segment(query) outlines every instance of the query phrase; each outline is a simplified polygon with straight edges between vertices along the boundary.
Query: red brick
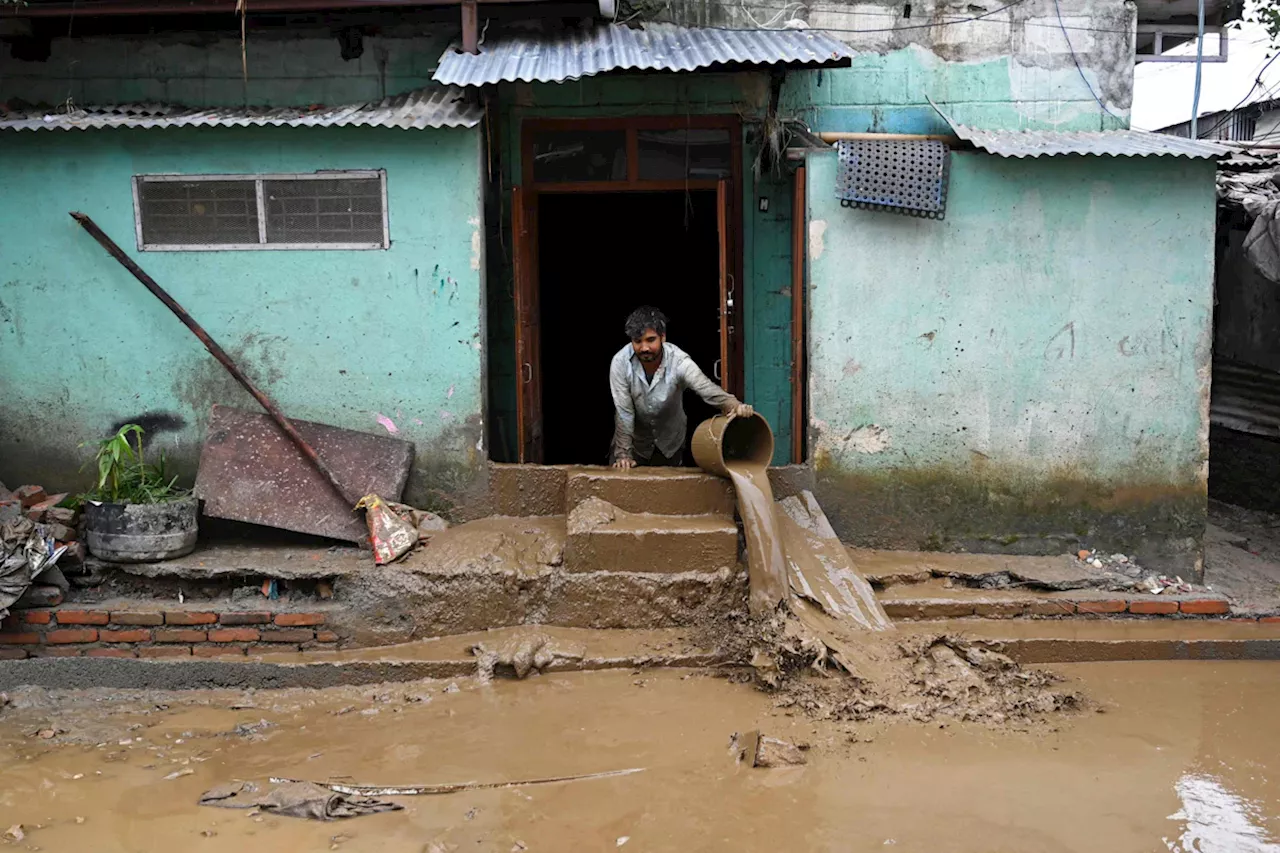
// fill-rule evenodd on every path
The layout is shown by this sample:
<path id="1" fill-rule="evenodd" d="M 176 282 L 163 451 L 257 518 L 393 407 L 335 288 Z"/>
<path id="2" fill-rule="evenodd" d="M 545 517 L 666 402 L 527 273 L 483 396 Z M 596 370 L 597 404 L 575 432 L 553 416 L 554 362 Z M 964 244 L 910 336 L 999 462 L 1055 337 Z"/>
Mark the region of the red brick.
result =
<path id="1" fill-rule="evenodd" d="M 906 600 L 904 601 L 885 601 L 883 605 L 887 615 L 892 619 L 930 619 L 969 616 L 974 614 L 975 605 L 971 603 L 921 600 Z"/>
<path id="2" fill-rule="evenodd" d="M 204 642 L 206 639 L 206 632 L 195 630 L 156 630 L 154 634 L 155 641 L 161 643 L 189 643 Z"/>
<path id="3" fill-rule="evenodd" d="M 1180 609 L 1182 613 L 1197 614 L 1225 614 L 1229 612 L 1229 604 L 1226 600 L 1203 599 L 1199 600 L 1185 600 L 1180 603 Z"/>
<path id="4" fill-rule="evenodd" d="M 1070 615 L 1076 612 L 1075 602 L 1053 599 L 1033 602 L 1027 606 L 1027 615 L 1040 616 L 1055 616 Z"/>
<path id="5" fill-rule="evenodd" d="M 191 651 L 194 656 L 211 658 L 225 656 L 244 656 L 245 652 L 243 648 L 231 645 L 216 645 L 212 646 L 194 646 Z"/>
<path id="6" fill-rule="evenodd" d="M 18 648 L 0 648 L 0 660 L 14 660 L 27 658 L 28 654 L 26 650 Z"/>
<path id="7" fill-rule="evenodd" d="M 1178 602 L 1170 600 L 1166 601 L 1135 600 L 1130 602 L 1129 607 L 1129 612 L 1135 614 L 1151 615 L 1158 614 L 1168 614 L 1178 612 Z"/>
<path id="8" fill-rule="evenodd" d="M 1261 623 L 1280 623 L 1280 616 L 1264 616 L 1257 619 Z"/>
<path id="9" fill-rule="evenodd" d="M 109 612 L 102 611 L 58 610 L 56 614 L 56 622 L 61 625 L 106 625 L 110 620 Z"/>
<path id="10" fill-rule="evenodd" d="M 45 522 L 46 533 L 57 541 L 64 542 L 75 539 L 76 533 L 74 529 L 66 525 L 55 523 Z"/>
<path id="11" fill-rule="evenodd" d="M 115 624 L 129 625 L 158 626 L 164 624 L 163 614 L 158 612 L 141 612 L 121 611 L 119 612 L 111 612 L 110 617 L 111 622 Z"/>
<path id="12" fill-rule="evenodd" d="M 270 612 L 228 612 L 220 614 L 220 621 L 222 626 L 239 626 L 244 625 L 267 624 L 272 621 Z"/>
<path id="13" fill-rule="evenodd" d="M 339 637 L 335 632 L 329 631 L 318 631 L 316 635 L 316 641 L 323 643 L 333 643 L 338 641 Z"/>
<path id="14" fill-rule="evenodd" d="M 150 630 L 143 628 L 133 628 L 135 629 L 100 631 L 99 638 L 101 642 L 114 643 L 134 643 L 149 642 L 152 638 Z"/>
<path id="15" fill-rule="evenodd" d="M 13 491 L 13 496 L 20 501 L 24 510 L 46 499 L 47 495 L 42 487 L 37 485 L 25 485 L 19 487 Z"/>
<path id="16" fill-rule="evenodd" d="M 31 632 L 0 632 L 0 644 L 16 644 L 25 645 L 38 644 L 40 641 L 40 634 Z"/>
<path id="17" fill-rule="evenodd" d="M 208 631 L 208 641 L 216 643 L 255 642 L 260 639 L 260 633 L 257 629 L 247 628 L 225 628 Z"/>
<path id="18" fill-rule="evenodd" d="M 1077 612 L 1082 613 L 1098 614 L 1119 613 L 1124 612 L 1127 608 L 1127 602 L 1123 600 L 1085 600 L 1076 602 Z"/>
<path id="19" fill-rule="evenodd" d="M 28 624 L 50 624 L 53 611 L 45 610 L 33 610 L 31 611 L 24 611 L 20 613 L 22 621 Z"/>
<path id="20" fill-rule="evenodd" d="M 43 648 L 39 650 L 35 654 L 42 657 L 79 657 L 84 650 L 80 648 L 67 646 L 50 648 Z"/>
<path id="21" fill-rule="evenodd" d="M 62 524 L 74 527 L 79 519 L 79 512 L 74 509 L 66 507 L 58 507 L 52 504 L 45 512 L 45 519 L 48 521 Z"/>
<path id="22" fill-rule="evenodd" d="M 45 636 L 46 642 L 53 644 L 89 643 L 96 642 L 98 638 L 98 630 L 91 629 L 65 629 L 50 631 Z"/>
<path id="23" fill-rule="evenodd" d="M 44 499 L 25 508 L 24 513 L 26 517 L 35 522 L 39 522 L 46 519 L 46 515 L 48 511 L 54 509 L 58 503 L 65 499 L 67 495 L 64 493 L 51 496 Z"/>
<path id="24" fill-rule="evenodd" d="M 286 627 L 301 627 L 323 625 L 326 617 L 321 613 L 280 613 L 275 616 L 274 621 L 277 626 Z"/>
<path id="25" fill-rule="evenodd" d="M 134 651 L 130 649 L 97 648 L 87 650 L 85 654 L 89 657 L 114 658 L 131 658 L 135 657 Z"/>
<path id="26" fill-rule="evenodd" d="M 273 630 L 263 631 L 261 635 L 261 641 L 271 643 L 295 643 L 308 642 L 314 639 L 314 632 L 309 630 L 301 629 L 291 630 Z"/>
<path id="27" fill-rule="evenodd" d="M 191 657 L 191 646 L 153 647 L 142 647 L 137 650 L 139 657 L 148 658 Z"/>
<path id="28" fill-rule="evenodd" d="M 165 625 L 174 625 L 185 626 L 215 624 L 218 620 L 217 614 L 206 612 L 180 611 L 168 611 L 164 613 Z"/>

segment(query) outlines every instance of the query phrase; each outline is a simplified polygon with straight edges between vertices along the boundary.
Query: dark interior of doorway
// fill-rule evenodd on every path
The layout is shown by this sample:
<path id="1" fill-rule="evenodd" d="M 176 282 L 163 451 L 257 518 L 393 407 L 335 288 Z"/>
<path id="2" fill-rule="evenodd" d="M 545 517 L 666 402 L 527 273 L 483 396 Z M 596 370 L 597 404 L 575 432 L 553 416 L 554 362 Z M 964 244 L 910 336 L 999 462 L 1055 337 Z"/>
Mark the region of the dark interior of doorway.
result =
<path id="1" fill-rule="evenodd" d="M 628 341 L 622 329 L 627 314 L 645 303 L 660 308 L 669 318 L 668 341 L 684 349 L 711 378 L 719 352 L 719 246 L 715 191 L 542 194 L 538 201 L 544 443 L 547 464 L 606 464 L 613 427 L 613 406 L 607 381 L 610 358 Z M 691 429 L 715 412 L 692 393 L 685 392 L 685 409 Z"/>

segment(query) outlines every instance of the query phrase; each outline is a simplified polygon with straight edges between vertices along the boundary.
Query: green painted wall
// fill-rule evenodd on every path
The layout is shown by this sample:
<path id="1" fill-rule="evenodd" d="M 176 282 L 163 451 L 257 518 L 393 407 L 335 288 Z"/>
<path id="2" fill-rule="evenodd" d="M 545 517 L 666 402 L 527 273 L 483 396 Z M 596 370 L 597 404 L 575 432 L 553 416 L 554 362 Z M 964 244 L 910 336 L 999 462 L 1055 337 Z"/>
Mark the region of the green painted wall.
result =
<path id="1" fill-rule="evenodd" d="M 363 54 L 357 59 L 342 60 L 338 40 L 323 32 L 294 28 L 287 33 L 250 31 L 245 45 L 246 77 L 239 38 L 205 33 L 163 33 L 145 37 L 95 37 L 54 39 L 49 59 L 41 62 L 15 60 L 8 50 L 0 51 L 0 101 L 19 100 L 34 104 L 70 106 L 152 103 L 200 106 L 347 104 L 376 100 L 428 85 L 450 37 L 449 27 L 434 35 L 365 37 Z"/>
<path id="2" fill-rule="evenodd" d="M 757 73 L 730 74 L 638 74 L 594 77 L 560 84 L 518 84 L 499 87 L 502 188 L 500 221 L 510 227 L 510 188 L 518 182 L 520 120 L 539 117 L 576 118 L 635 115 L 728 114 L 744 118 L 742 210 L 744 220 L 739 224 L 744 266 L 745 364 L 745 397 L 768 418 L 777 436 L 774 464 L 790 463 L 791 407 L 790 376 L 791 174 L 785 171 L 756 178 L 751 170 L 758 151 L 758 127 L 768 101 L 768 74 Z M 515 459 L 515 369 L 510 236 L 489 231 L 490 269 L 502 271 L 489 279 L 489 337 L 491 433 L 495 459 Z M 762 195 L 770 198 L 770 211 L 760 213 L 758 201 Z M 644 245 L 642 229 L 631 235 L 638 250 Z"/>
<path id="3" fill-rule="evenodd" d="M 1206 505 L 1207 411 L 1213 294 L 1214 163 L 1180 158 L 1059 157 L 1009 160 L 982 153 L 953 153 L 946 220 L 933 221 L 841 207 L 833 192 L 836 158 L 828 153 L 809 158 L 810 442 L 824 506 L 843 535 L 858 544 L 892 547 L 1061 552 L 1081 545 L 1121 551 L 1185 573 L 1198 568 Z"/>
<path id="4" fill-rule="evenodd" d="M 417 447 L 417 462 L 408 495 L 416 504 L 441 506 L 467 492 L 483 464 L 483 278 L 480 132 L 473 130 L 203 128 L 195 129 L 0 133 L 0 356 L 0 478 L 12 485 L 33 480 L 56 490 L 75 487 L 86 452 L 77 445 L 101 437 L 114 424 L 147 414 L 171 416 L 183 426 L 157 436 L 157 442 L 189 477 L 196 461 L 209 404 L 255 405 L 175 318 L 68 217 L 68 210 L 86 211 L 190 311 L 292 416 L 379 433 L 378 414 L 390 418 Z M 135 252 L 131 176 L 151 172 L 218 173 L 302 172 L 346 168 L 387 169 L 391 249 L 384 251 Z"/>

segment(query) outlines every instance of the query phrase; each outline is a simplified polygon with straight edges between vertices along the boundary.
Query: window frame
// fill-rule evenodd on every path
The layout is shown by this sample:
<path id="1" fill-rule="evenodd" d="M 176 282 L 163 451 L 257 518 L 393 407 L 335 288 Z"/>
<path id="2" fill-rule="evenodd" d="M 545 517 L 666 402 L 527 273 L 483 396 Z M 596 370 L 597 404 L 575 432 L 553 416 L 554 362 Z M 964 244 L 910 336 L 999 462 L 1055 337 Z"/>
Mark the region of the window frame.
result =
<path id="1" fill-rule="evenodd" d="M 167 251 L 171 252 L 212 251 L 274 251 L 385 250 L 390 248 L 389 217 L 386 169 L 370 170 L 331 170 L 308 173 L 196 174 L 164 173 L 147 173 L 134 175 L 132 181 L 135 233 L 138 252 Z M 382 213 L 382 241 L 375 243 L 268 243 L 266 237 L 267 221 L 264 182 L 275 180 L 305 180 L 372 179 L 379 179 Z M 182 244 L 146 243 L 143 236 L 140 186 L 144 183 L 193 182 L 199 181 L 254 181 L 257 206 L 259 243 Z"/>

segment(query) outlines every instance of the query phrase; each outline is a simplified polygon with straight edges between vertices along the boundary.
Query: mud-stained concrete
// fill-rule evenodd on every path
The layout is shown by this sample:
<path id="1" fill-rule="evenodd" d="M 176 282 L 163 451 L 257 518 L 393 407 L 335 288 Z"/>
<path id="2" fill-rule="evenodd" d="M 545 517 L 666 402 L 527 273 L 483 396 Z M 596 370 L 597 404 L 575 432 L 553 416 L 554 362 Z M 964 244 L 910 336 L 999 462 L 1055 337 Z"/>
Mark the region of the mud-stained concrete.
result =
<path id="1" fill-rule="evenodd" d="M 170 693 L 97 690 L 62 693 L 19 690 L 0 714 L 0 781 L 7 825 L 21 825 L 25 840 L 13 848 L 130 853 L 141 850 L 335 850 L 357 853 L 542 850 L 814 850 L 1083 851 L 1103 853 L 1272 850 L 1280 823 L 1280 731 L 1269 720 L 1278 696 L 1274 664 L 1135 664 L 1062 665 L 1054 670 L 1097 699 L 1099 710 L 1045 724 L 994 728 L 969 724 L 815 722 L 747 686 L 685 670 L 564 674 L 485 684 L 465 679 L 327 690 Z M 634 768 L 644 772 L 584 782 L 395 798 L 405 810 L 330 823 L 197 807 L 202 792 L 234 780 L 275 776 L 381 785 L 513 780 Z M 732 734 L 751 731 L 809 747 L 805 766 L 769 769 L 742 767 L 728 754 Z"/>
<path id="2" fill-rule="evenodd" d="M 745 595 L 744 575 L 737 566 L 705 566 L 706 570 L 667 573 L 643 570 L 643 563 L 633 571 L 568 571 L 565 565 L 566 520 L 562 517 L 486 518 L 444 531 L 400 563 L 337 579 L 335 597 L 346 605 L 344 612 L 330 617 L 335 631 L 361 645 L 376 645 L 527 623 L 540 623 L 593 628 L 654 628 L 690 625 L 733 610 Z"/>
<path id="3" fill-rule="evenodd" d="M 597 497 L 589 497 L 572 509 L 568 519 L 564 566 L 569 571 L 667 573 L 720 570 L 736 565 L 738 558 L 738 530 L 731 518 L 721 515 L 676 515 L 626 512 Z"/>

